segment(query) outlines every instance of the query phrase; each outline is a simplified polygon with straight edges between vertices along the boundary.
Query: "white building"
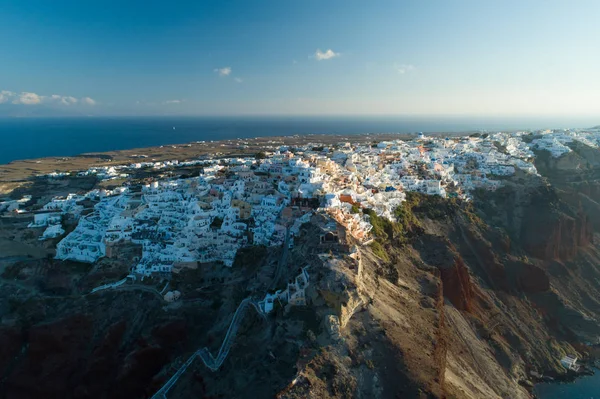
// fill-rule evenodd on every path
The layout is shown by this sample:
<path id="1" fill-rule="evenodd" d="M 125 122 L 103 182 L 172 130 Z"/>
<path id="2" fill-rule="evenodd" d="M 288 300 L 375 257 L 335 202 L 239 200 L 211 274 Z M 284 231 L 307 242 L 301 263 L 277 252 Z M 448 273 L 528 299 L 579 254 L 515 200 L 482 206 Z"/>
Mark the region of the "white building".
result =
<path id="1" fill-rule="evenodd" d="M 581 367 L 577 364 L 578 358 L 575 356 L 567 355 L 561 359 L 561 365 L 567 369 L 573 371 L 578 372 L 580 368 Z"/>

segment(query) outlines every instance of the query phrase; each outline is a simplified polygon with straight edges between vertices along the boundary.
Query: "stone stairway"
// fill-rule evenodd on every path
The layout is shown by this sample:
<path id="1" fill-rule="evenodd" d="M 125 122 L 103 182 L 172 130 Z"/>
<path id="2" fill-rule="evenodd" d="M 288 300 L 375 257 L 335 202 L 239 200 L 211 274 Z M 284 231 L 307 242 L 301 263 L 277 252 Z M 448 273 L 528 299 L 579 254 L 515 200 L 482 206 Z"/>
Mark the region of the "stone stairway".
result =
<path id="1" fill-rule="evenodd" d="M 240 325 L 249 309 L 254 308 L 260 315 L 264 317 L 259 308 L 252 298 L 248 297 L 243 300 L 238 307 L 235 312 L 225 337 L 218 352 L 216 358 L 211 354 L 208 348 L 205 347 L 194 352 L 172 377 L 164 384 L 162 388 L 153 395 L 151 399 L 163 399 L 181 376 L 193 362 L 196 357 L 200 357 L 204 364 L 212 371 L 216 371 L 220 368 L 227 356 L 233 344 Z"/>

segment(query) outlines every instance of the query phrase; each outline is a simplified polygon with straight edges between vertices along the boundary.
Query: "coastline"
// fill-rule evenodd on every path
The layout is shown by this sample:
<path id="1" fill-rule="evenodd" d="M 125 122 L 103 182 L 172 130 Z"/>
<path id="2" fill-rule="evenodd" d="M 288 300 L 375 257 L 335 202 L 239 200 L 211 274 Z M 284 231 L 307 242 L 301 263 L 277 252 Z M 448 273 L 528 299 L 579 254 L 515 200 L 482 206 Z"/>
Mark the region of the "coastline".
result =
<path id="1" fill-rule="evenodd" d="M 574 387 L 566 389 L 574 389 L 584 380 L 591 377 L 600 381 L 600 360 L 597 356 L 598 347 L 594 345 L 588 348 L 589 352 L 579 364 L 581 370 L 577 371 L 567 370 L 567 372 L 562 374 L 558 374 L 554 372 L 547 374 L 532 375 L 532 380 L 533 384 L 531 392 L 534 399 L 546 399 L 548 396 L 539 396 L 539 390 L 543 389 L 545 393 L 548 393 L 547 389 L 553 392 L 552 387 L 558 390 L 565 387 Z M 550 399 L 554 399 L 551 395 Z"/>
<path id="2" fill-rule="evenodd" d="M 163 161 L 174 160 L 185 161 L 209 156 L 213 158 L 244 156 L 255 154 L 261 151 L 278 148 L 283 145 L 288 146 L 305 145 L 310 143 L 321 144 L 329 144 L 347 141 L 357 143 L 412 138 L 415 134 L 393 133 L 365 133 L 348 135 L 338 134 L 315 134 L 229 139 L 210 141 L 197 141 L 186 143 L 163 145 L 102 152 L 89 152 L 71 156 L 57 156 L 17 160 L 4 164 L 0 164 L 0 195 L 7 195 L 16 188 L 26 183 L 36 176 L 56 172 L 63 172 L 83 170 L 93 167 L 111 166 L 139 162 L 143 160 Z M 448 134 L 455 136 L 460 136 L 472 133 L 468 131 L 456 133 L 433 132 L 430 136 L 438 136 Z"/>
<path id="3" fill-rule="evenodd" d="M 553 399 L 566 397 L 561 395 L 567 394 L 571 395 L 580 389 L 584 389 L 586 391 L 576 392 L 584 396 L 567 396 L 572 399 L 587 398 L 592 397 L 588 395 L 596 394 L 599 392 L 590 392 L 585 388 L 589 383 L 589 381 L 595 382 L 591 385 L 596 386 L 597 381 L 600 381 L 600 369 L 594 365 L 585 373 L 569 373 L 552 381 L 542 381 L 535 383 L 531 393 L 532 393 L 534 399 Z"/>
<path id="4" fill-rule="evenodd" d="M 410 118 L 406 117 L 396 118 L 380 117 L 374 118 L 358 117 L 231 117 L 135 117 L 113 118 L 108 117 L 35 119 L 31 118 L 0 119 L 0 137 L 4 146 L 0 152 L 0 164 L 24 159 L 74 155 L 93 152 L 107 152 L 194 142 L 199 140 L 212 141 L 315 134 L 357 136 L 366 133 L 378 134 L 395 133 L 409 134 L 422 131 L 426 133 L 479 131 L 483 129 L 502 130 L 506 131 L 515 126 L 525 129 L 532 126 L 542 126 L 541 122 L 535 124 L 502 122 L 493 123 L 471 118 L 452 119 L 433 117 Z"/>

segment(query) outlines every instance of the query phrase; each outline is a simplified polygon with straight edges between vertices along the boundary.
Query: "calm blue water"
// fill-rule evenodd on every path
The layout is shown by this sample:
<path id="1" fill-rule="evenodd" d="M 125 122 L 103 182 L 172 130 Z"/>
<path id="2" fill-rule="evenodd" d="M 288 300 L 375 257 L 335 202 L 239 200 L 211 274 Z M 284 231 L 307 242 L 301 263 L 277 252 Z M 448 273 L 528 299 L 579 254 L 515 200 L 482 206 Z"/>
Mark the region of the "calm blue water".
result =
<path id="1" fill-rule="evenodd" d="M 148 117 L 125 118 L 28 118 L 0 119 L 0 164 L 19 159 L 27 159 L 48 156 L 68 156 L 88 152 L 97 152 L 171 144 L 180 144 L 202 140 L 213 140 L 299 134 L 346 134 L 369 133 L 454 132 L 484 129 L 492 130 L 531 129 L 554 127 L 584 127 L 600 124 L 600 118 L 574 119 L 506 119 L 502 118 L 426 117 L 403 118 L 331 117 L 259 117 L 200 118 L 177 117 L 152 118 Z"/>
<path id="2" fill-rule="evenodd" d="M 571 383 L 567 383 L 563 384 L 559 383 L 549 383 L 537 384 L 535 387 L 535 392 L 540 399 L 600 399 L 600 370 L 596 370 L 596 374 L 592 376 L 584 376 Z"/>

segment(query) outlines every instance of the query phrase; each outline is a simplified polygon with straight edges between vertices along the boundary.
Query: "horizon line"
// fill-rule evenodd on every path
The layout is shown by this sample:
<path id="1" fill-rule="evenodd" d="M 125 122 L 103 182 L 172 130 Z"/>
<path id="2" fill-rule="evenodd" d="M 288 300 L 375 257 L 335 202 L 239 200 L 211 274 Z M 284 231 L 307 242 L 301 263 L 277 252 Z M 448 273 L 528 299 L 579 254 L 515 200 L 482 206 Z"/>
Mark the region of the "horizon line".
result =
<path id="1" fill-rule="evenodd" d="M 433 118 L 539 118 L 558 119 L 569 118 L 597 118 L 600 124 L 600 113 L 596 114 L 498 114 L 441 113 L 424 114 L 426 113 L 398 114 L 339 114 L 335 113 L 329 114 L 264 114 L 260 113 L 248 114 L 242 113 L 240 114 L 142 114 L 116 114 L 94 115 L 44 115 L 40 116 L 32 115 L 16 116 L 4 115 L 0 115 L 0 120 L 5 119 L 76 119 L 109 118 Z"/>

